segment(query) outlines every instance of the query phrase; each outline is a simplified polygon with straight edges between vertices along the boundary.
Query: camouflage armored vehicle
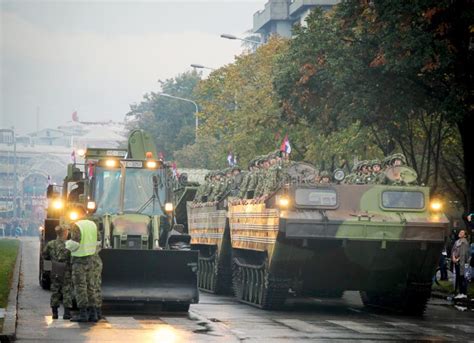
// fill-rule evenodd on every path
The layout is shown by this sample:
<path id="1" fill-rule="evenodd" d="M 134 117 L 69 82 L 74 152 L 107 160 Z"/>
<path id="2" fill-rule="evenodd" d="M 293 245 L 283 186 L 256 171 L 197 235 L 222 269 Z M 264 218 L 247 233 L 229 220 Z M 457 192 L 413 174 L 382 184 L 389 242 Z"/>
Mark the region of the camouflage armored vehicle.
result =
<path id="1" fill-rule="evenodd" d="M 102 283 L 102 294 L 104 302 L 121 303 L 135 302 L 142 303 L 159 303 L 170 309 L 188 311 L 190 303 L 197 303 L 199 298 L 197 286 L 197 270 L 198 252 L 190 250 L 190 237 L 182 233 L 182 228 L 174 224 L 174 214 L 171 198 L 171 192 L 173 181 L 169 167 L 161 161 L 153 158 L 157 154 L 149 136 L 137 130 L 130 134 L 128 151 L 112 149 L 97 149 L 89 148 L 86 153 L 83 175 L 78 179 L 69 173 L 64 182 L 63 192 L 64 210 L 60 217 L 60 222 L 69 222 L 85 217 L 96 222 L 102 235 L 102 247 L 100 254 L 103 262 Z M 80 194 L 77 202 L 72 200 L 71 192 L 65 193 L 71 180 L 84 183 L 84 193 Z"/>
<path id="2" fill-rule="evenodd" d="M 231 259 L 231 250 L 229 222 L 227 216 L 227 202 L 224 200 L 216 204 L 207 204 L 203 206 L 196 206 L 192 203 L 188 202 L 187 206 L 188 230 L 191 237 L 191 244 L 194 249 L 199 250 L 199 279 L 198 284 L 200 289 L 214 293 L 223 294 L 230 293 L 232 284 Z"/>
<path id="3" fill-rule="evenodd" d="M 359 290 L 365 305 L 384 307 L 412 314 L 422 314 L 431 292 L 432 280 L 447 233 L 448 222 L 437 206 L 430 207 L 429 189 L 425 187 L 369 184 L 312 184 L 311 167 L 295 164 L 293 170 L 304 170 L 303 178 L 297 178 L 281 187 L 263 203 L 229 204 L 226 212 L 204 207 L 190 210 L 188 216 L 191 240 L 213 246 L 218 251 L 225 251 L 224 238 L 228 229 L 232 255 L 231 268 L 234 293 L 239 300 L 265 309 L 273 309 L 281 307 L 290 293 L 311 296 L 341 297 L 345 290 Z M 224 273 L 214 266 L 214 275 L 218 277 Z"/>

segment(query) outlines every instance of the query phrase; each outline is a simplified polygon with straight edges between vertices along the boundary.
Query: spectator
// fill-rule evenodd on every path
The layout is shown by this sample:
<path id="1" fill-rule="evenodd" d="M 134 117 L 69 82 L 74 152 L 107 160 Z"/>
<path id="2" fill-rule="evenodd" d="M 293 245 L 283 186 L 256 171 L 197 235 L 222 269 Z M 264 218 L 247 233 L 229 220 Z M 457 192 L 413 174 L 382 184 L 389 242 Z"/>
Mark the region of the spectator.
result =
<path id="1" fill-rule="evenodd" d="M 465 277 L 466 269 L 469 265 L 470 250 L 468 242 L 466 238 L 466 229 L 461 229 L 458 235 L 459 239 L 455 243 L 452 250 L 452 261 L 455 265 L 456 283 L 455 289 L 459 289 L 459 294 L 455 296 L 455 299 L 460 299 L 467 298 L 467 281 Z"/>

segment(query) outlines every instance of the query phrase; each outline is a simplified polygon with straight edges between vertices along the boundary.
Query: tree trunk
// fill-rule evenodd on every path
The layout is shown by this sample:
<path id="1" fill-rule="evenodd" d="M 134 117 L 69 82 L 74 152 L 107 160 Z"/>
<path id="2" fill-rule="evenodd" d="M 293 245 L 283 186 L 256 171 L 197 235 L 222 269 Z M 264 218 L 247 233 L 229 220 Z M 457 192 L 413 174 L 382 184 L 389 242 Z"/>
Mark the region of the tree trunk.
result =
<path id="1" fill-rule="evenodd" d="M 466 210 L 470 213 L 474 212 L 474 189 L 473 185 L 474 179 L 474 158 L 473 154 L 474 140 L 474 136 L 473 132 L 474 128 L 474 113 L 467 113 L 458 124 L 458 128 L 460 133 L 462 144 L 464 163 L 466 194 L 467 202 L 466 206 Z"/>

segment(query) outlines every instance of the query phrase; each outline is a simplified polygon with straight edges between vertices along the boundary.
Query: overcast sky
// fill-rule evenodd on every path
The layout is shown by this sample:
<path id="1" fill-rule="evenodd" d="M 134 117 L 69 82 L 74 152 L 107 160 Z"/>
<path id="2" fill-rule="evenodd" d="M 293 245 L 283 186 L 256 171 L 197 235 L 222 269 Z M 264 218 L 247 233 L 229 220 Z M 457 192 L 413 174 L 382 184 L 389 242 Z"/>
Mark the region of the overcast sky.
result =
<path id="1" fill-rule="evenodd" d="M 215 68 L 231 62 L 242 51 L 241 42 L 219 38 L 221 33 L 228 33 L 242 36 L 252 28 L 253 13 L 264 8 L 266 0 L 254 1 L 200 1 L 196 0 L 180 1 L 84 1 L 0 0 L 0 78 L 1 82 L 0 105 L 0 128 L 14 125 L 22 134 L 36 130 L 36 112 L 39 107 L 39 128 L 55 127 L 71 119 L 72 112 L 76 110 L 81 121 L 122 120 L 131 103 L 140 101 L 144 93 L 158 90 L 157 80 L 170 78 L 191 69 L 190 64 L 195 63 Z"/>

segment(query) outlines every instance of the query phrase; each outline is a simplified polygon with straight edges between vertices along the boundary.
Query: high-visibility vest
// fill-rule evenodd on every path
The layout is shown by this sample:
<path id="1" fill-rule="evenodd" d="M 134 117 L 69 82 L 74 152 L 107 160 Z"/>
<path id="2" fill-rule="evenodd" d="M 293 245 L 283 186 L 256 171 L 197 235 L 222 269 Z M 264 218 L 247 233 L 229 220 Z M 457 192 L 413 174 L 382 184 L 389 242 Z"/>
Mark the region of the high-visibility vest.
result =
<path id="1" fill-rule="evenodd" d="M 92 221 L 88 220 L 80 220 L 75 223 L 79 228 L 81 233 L 81 238 L 80 245 L 79 249 L 71 253 L 72 256 L 79 257 L 94 255 L 96 251 L 97 243 L 97 228 L 96 224 Z"/>

